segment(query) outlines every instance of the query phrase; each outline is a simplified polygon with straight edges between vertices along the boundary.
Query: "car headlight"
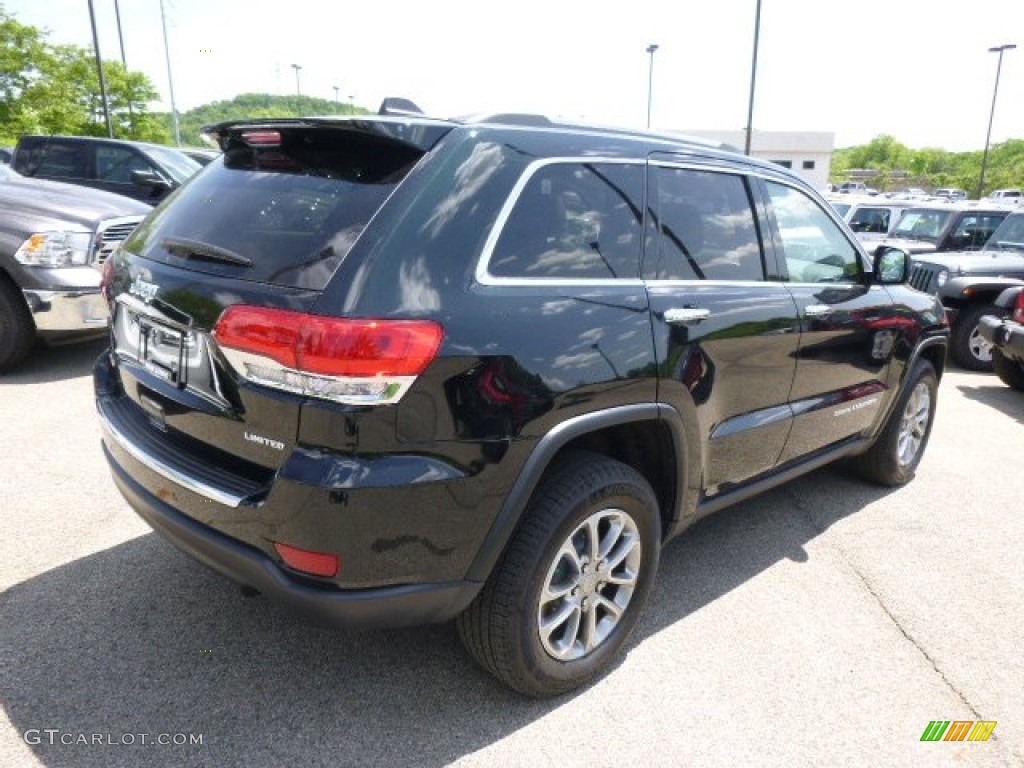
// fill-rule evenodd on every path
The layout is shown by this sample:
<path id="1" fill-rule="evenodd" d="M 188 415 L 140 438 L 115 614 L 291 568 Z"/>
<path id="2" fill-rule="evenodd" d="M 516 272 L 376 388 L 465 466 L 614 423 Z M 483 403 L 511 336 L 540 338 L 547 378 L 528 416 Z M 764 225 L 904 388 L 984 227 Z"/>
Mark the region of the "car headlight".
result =
<path id="1" fill-rule="evenodd" d="M 939 288 L 943 287 L 946 283 L 949 277 L 949 270 L 943 269 L 937 274 L 936 281 Z"/>
<path id="2" fill-rule="evenodd" d="M 15 259 L 26 266 L 54 267 L 87 265 L 91 237 L 90 232 L 62 231 L 33 233 L 25 240 L 15 254 Z"/>

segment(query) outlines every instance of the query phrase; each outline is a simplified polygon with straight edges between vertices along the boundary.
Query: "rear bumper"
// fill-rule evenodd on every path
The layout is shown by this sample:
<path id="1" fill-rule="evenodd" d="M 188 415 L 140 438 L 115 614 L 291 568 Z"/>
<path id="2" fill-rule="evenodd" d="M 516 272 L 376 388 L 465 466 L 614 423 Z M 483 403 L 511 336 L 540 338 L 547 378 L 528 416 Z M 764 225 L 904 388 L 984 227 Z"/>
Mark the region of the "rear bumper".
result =
<path id="1" fill-rule="evenodd" d="M 293 578 L 262 552 L 196 521 L 179 512 L 149 492 L 129 476 L 104 444 L 104 452 L 110 465 L 115 483 L 130 505 L 154 530 L 183 552 L 239 583 L 259 590 L 270 598 L 318 624 L 355 628 L 373 628 L 407 626 L 443 622 L 459 614 L 472 600 L 483 585 L 479 582 L 465 581 L 346 590 L 303 583 Z"/>
<path id="2" fill-rule="evenodd" d="M 1008 320 L 987 315 L 982 317 L 979 327 L 979 331 L 982 337 L 996 348 L 1006 357 L 1024 363 L 1024 325 Z"/>

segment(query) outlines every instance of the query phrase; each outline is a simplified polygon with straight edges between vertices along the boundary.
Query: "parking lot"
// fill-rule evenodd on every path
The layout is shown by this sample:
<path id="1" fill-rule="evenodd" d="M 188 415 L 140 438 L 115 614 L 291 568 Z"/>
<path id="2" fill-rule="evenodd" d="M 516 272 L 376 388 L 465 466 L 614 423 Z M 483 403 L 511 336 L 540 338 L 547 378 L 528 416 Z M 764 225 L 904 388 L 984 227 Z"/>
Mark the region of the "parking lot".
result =
<path id="1" fill-rule="evenodd" d="M 102 457 L 91 395 L 90 367 L 102 343 L 38 351 L 16 373 L 0 378 L 0 512 L 4 534 L 0 543 L 0 766 L 279 765 L 386 766 L 692 765 L 857 766 L 1024 766 L 1024 397 L 990 376 L 950 368 L 941 385 L 937 423 L 916 481 L 897 491 L 868 486 L 836 468 L 826 468 L 703 522 L 666 549 L 652 600 L 620 663 L 604 679 L 574 695 L 542 702 L 521 699 L 474 666 L 450 626 L 367 633 L 334 632 L 297 623 L 260 597 L 244 597 L 236 586 L 201 568 L 150 532 L 117 494 Z M 920 742 L 932 720 L 998 722 L 985 742 Z M 171 744 L 149 744 L 163 734 Z"/>

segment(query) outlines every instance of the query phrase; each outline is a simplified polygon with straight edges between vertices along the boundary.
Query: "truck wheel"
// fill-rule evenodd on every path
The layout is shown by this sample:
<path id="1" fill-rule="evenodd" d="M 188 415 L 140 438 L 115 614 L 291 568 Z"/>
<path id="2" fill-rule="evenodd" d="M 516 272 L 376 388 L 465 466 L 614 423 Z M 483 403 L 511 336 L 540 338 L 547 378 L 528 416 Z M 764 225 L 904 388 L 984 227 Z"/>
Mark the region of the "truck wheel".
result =
<path id="1" fill-rule="evenodd" d="M 981 336 L 979 326 L 982 317 L 986 315 L 1005 318 L 1006 312 L 992 305 L 980 305 L 964 309 L 957 319 L 952 335 L 950 352 L 955 361 L 963 368 L 976 371 L 992 371 L 992 345 Z"/>
<path id="2" fill-rule="evenodd" d="M 516 691 L 532 697 L 553 696 L 574 689 L 605 670 L 634 629 L 651 587 L 659 563 L 660 519 L 656 498 L 645 478 L 629 466 L 601 455 L 579 452 L 552 469 L 535 492 L 521 524 L 478 597 L 457 619 L 458 633 L 469 652 L 483 668 Z"/>
<path id="3" fill-rule="evenodd" d="M 1024 364 L 1009 358 L 1002 354 L 998 349 L 994 349 L 992 359 L 993 370 L 1004 383 L 1014 389 L 1020 391 L 1024 391 Z"/>
<path id="4" fill-rule="evenodd" d="M 931 431 L 937 398 L 938 380 L 933 367 L 928 361 L 918 360 L 909 375 L 905 386 L 882 432 L 869 450 L 853 459 L 853 466 L 860 475 L 873 482 L 888 486 L 902 486 L 912 479 L 925 450 Z"/>
<path id="5" fill-rule="evenodd" d="M 22 360 L 28 353 L 35 341 L 35 327 L 26 303 L 22 296 L 0 275 L 0 372 L 5 372 Z"/>

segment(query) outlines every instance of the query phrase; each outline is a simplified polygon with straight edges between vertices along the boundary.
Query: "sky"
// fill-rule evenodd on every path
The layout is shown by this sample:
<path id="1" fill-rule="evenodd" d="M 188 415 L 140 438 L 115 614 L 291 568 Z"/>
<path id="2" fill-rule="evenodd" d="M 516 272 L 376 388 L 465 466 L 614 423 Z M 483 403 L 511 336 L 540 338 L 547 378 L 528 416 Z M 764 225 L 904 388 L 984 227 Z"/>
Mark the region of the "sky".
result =
<path id="1" fill-rule="evenodd" d="M 648 85 L 652 84 L 651 127 L 659 130 L 740 130 L 746 126 L 757 0 L 490 0 L 377 0 L 164 0 L 175 101 L 179 111 L 246 92 L 296 93 L 296 63 L 301 93 L 333 100 L 337 85 L 341 98 L 374 110 L 385 96 L 409 97 L 432 116 L 445 117 L 492 111 L 530 112 L 642 128 L 647 121 Z M 999 56 L 987 49 L 1012 42 L 1022 47 L 1004 53 L 991 143 L 1024 136 L 1024 0 L 762 0 L 753 130 L 822 131 L 835 133 L 835 147 L 857 146 L 885 133 L 912 148 L 936 147 L 954 152 L 984 148 Z M 153 110 L 170 110 L 159 0 L 119 0 L 127 67 L 146 73 L 164 99 Z M 92 45 L 87 0 L 0 0 L 19 21 L 49 30 L 50 42 Z M 103 58 L 120 59 L 114 0 L 93 0 Z"/>

